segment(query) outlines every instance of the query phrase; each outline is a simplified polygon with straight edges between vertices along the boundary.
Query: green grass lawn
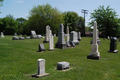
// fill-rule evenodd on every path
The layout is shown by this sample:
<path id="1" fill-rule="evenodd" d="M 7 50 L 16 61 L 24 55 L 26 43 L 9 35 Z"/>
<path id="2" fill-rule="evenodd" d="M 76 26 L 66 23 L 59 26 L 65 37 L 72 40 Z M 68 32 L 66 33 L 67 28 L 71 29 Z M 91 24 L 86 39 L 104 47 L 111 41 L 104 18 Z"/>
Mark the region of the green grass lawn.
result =
<path id="1" fill-rule="evenodd" d="M 44 39 L 36 39 L 16 40 L 12 40 L 12 36 L 5 36 L 5 38 L 0 38 L 0 80 L 120 80 L 120 56 L 119 52 L 117 53 L 108 53 L 110 44 L 110 41 L 108 40 L 104 40 L 101 38 L 100 37 L 101 43 L 101 45 L 99 45 L 99 51 L 102 58 L 99 60 L 95 60 L 87 59 L 87 57 L 91 51 L 91 46 L 90 42 L 92 38 L 88 37 L 82 37 L 82 41 L 79 42 L 81 43 L 74 48 L 65 49 L 61 49 L 55 48 L 55 50 L 53 51 L 49 51 L 49 45 L 48 43 L 44 43 L 44 44 L 46 51 L 44 52 L 35 52 L 38 51 L 38 44 L 43 42 Z M 46 60 L 46 73 L 50 73 L 50 76 L 48 76 L 40 78 L 32 78 L 31 75 L 37 73 L 37 60 L 39 59 L 42 58 Z M 56 70 L 57 62 L 61 62 L 62 61 L 66 61 L 70 63 L 70 68 L 73 68 L 70 70 L 65 72 Z M 120 51 L 120 41 L 119 43 L 118 41 L 117 46 L 118 51 Z M 54 39 L 54 43 L 55 45 L 57 41 L 57 37 L 55 37 Z"/>

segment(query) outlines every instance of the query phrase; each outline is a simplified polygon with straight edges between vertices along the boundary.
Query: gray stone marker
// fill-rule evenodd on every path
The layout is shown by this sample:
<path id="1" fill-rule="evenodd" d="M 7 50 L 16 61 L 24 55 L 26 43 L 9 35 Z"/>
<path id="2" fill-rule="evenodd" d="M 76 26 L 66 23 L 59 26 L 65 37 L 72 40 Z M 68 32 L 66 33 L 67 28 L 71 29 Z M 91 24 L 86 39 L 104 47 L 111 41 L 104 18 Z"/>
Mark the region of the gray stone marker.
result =
<path id="1" fill-rule="evenodd" d="M 41 39 L 43 37 L 41 35 L 37 35 L 37 39 Z"/>
<path id="2" fill-rule="evenodd" d="M 35 31 L 31 31 L 31 35 L 30 38 L 32 39 L 36 39 L 37 37 L 36 32 Z"/>
<path id="3" fill-rule="evenodd" d="M 64 27 L 62 23 L 61 23 L 59 27 L 58 40 L 56 46 L 56 48 L 65 49 L 67 48 L 67 44 L 66 44 L 64 36 L 64 32 L 62 31 L 64 31 Z"/>
<path id="4" fill-rule="evenodd" d="M 24 37 L 19 37 L 19 40 L 24 40 L 26 38 Z"/>
<path id="5" fill-rule="evenodd" d="M 54 34 L 54 37 L 56 37 L 56 34 Z"/>
<path id="6" fill-rule="evenodd" d="M 118 53 L 117 46 L 117 38 L 116 37 L 112 37 L 111 39 L 110 46 L 110 50 L 108 52 L 114 53 Z"/>
<path id="7" fill-rule="evenodd" d="M 14 33 L 15 36 L 17 36 L 17 33 Z"/>
<path id="8" fill-rule="evenodd" d="M 78 41 L 81 41 L 81 34 L 82 33 L 78 32 Z"/>
<path id="9" fill-rule="evenodd" d="M 71 46 L 69 41 L 66 42 L 68 48 L 72 47 Z"/>
<path id="10" fill-rule="evenodd" d="M 58 62 L 57 65 L 57 70 L 63 70 L 71 68 L 70 67 L 70 63 L 68 62 L 62 61 L 64 62 Z"/>
<path id="11" fill-rule="evenodd" d="M 30 37 L 26 37 L 26 39 L 30 39 Z"/>
<path id="12" fill-rule="evenodd" d="M 33 77 L 37 77 L 37 78 L 50 75 L 49 73 L 45 73 L 45 59 L 38 59 L 37 63 L 38 61 L 38 70 L 37 74 L 30 75 Z"/>
<path id="13" fill-rule="evenodd" d="M 15 36 L 13 36 L 12 40 L 19 40 L 19 37 Z"/>
<path id="14" fill-rule="evenodd" d="M 39 51 L 38 52 L 46 51 L 45 50 L 44 44 L 39 44 Z"/>
<path id="15" fill-rule="evenodd" d="M 79 45 L 78 36 L 77 32 L 76 31 L 72 31 L 70 34 L 70 42 L 72 42 L 72 41 L 76 44 L 74 45 Z"/>
<path id="16" fill-rule="evenodd" d="M 4 35 L 2 31 L 1 34 L 1 38 L 4 38 Z"/>
<path id="17" fill-rule="evenodd" d="M 97 28 L 97 44 L 100 45 L 101 43 L 100 39 L 99 38 L 99 32 Z M 92 38 L 91 43 L 92 45 L 93 40 Z"/>
<path id="18" fill-rule="evenodd" d="M 67 35 L 67 41 L 69 41 L 69 27 L 67 23 L 67 30 L 66 33 L 67 31 L 66 37 Z"/>
<path id="19" fill-rule="evenodd" d="M 50 26 L 48 24 L 46 27 L 46 34 L 44 42 L 43 40 L 44 43 L 48 43 L 49 41 L 50 30 Z"/>
<path id="20" fill-rule="evenodd" d="M 54 50 L 54 41 L 52 33 L 49 37 L 49 50 Z"/>
<path id="21" fill-rule="evenodd" d="M 95 20 L 94 24 L 93 35 L 93 42 L 91 46 L 91 51 L 87 57 L 87 59 L 100 59 L 101 57 L 99 52 L 98 51 L 97 36 L 97 22 Z"/>
<path id="22" fill-rule="evenodd" d="M 69 43 L 71 44 L 71 47 L 75 47 L 75 43 L 73 41 Z"/>

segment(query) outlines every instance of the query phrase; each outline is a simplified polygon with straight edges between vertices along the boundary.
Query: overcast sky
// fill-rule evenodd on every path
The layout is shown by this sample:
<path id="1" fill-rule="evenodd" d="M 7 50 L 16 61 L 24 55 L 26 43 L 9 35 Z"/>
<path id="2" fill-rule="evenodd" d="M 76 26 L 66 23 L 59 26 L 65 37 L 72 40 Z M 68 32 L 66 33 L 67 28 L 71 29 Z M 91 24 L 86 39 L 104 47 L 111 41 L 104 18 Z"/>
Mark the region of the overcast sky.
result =
<path id="1" fill-rule="evenodd" d="M 3 5 L 4 6 L 0 7 L 1 15 L 0 13 L 0 18 L 2 18 L 9 14 L 13 15 L 14 18 L 18 18 L 22 17 L 27 19 L 28 15 L 29 15 L 29 11 L 35 6 L 44 4 L 44 5 L 48 3 L 49 4 L 53 7 L 55 7 L 61 11 L 63 12 L 68 11 L 72 11 L 77 12 L 78 15 L 83 17 L 84 16 L 82 12 L 81 13 L 81 9 L 85 9 L 88 10 L 88 14 L 86 16 L 86 26 L 88 21 L 89 23 L 90 19 L 89 21 L 90 17 L 90 13 L 94 11 L 93 10 L 97 9 L 97 7 L 104 5 L 105 7 L 105 8 L 110 5 L 110 8 L 116 9 L 115 10 L 119 16 L 120 14 L 120 0 L 5 0 L 3 1 Z"/>

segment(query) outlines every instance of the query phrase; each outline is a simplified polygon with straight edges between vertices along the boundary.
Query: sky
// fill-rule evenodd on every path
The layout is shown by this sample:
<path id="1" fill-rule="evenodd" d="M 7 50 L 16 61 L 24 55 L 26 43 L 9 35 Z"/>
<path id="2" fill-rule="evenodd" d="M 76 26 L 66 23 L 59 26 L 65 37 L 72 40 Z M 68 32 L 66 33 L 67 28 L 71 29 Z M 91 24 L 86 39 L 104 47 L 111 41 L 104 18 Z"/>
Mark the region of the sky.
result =
<path id="1" fill-rule="evenodd" d="M 62 12 L 68 11 L 72 11 L 77 13 L 80 16 L 84 17 L 84 15 L 82 12 L 81 13 L 81 9 L 83 9 L 88 10 L 88 14 L 85 15 L 87 17 L 85 17 L 86 21 L 86 26 L 88 23 L 89 21 L 90 23 L 90 16 L 92 12 L 100 6 L 104 5 L 105 7 L 105 8 L 110 5 L 110 8 L 113 8 L 117 13 L 117 15 L 120 15 L 120 0 L 5 0 L 3 1 L 3 5 L 4 6 L 0 7 L 1 15 L 0 13 L 0 18 L 6 17 L 5 16 L 10 14 L 13 15 L 14 18 L 18 18 L 22 17 L 28 19 L 29 13 L 31 9 L 35 6 L 40 5 L 44 5 L 42 4 L 46 5 L 47 3 L 51 5 L 54 9 L 55 7 Z M 120 16 L 119 17 L 120 19 Z"/>

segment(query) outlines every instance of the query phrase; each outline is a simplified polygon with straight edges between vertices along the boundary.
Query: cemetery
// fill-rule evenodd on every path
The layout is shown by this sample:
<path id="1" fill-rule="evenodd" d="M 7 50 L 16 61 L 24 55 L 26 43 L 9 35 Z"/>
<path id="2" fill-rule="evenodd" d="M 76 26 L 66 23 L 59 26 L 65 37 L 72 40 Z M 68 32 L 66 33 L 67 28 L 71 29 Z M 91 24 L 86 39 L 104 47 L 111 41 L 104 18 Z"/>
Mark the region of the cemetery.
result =
<path id="1" fill-rule="evenodd" d="M 77 80 L 82 79 L 87 80 L 91 79 L 94 80 L 98 79 L 103 80 L 114 80 L 119 79 L 119 75 L 120 71 L 119 66 L 120 66 L 119 62 L 120 58 L 119 51 L 118 53 L 112 53 L 108 52 L 110 49 L 110 45 L 111 41 L 107 39 L 105 40 L 101 39 L 103 38 L 99 38 L 101 41 L 101 45 L 99 45 L 98 50 L 99 48 L 98 52 L 100 53 L 101 59 L 97 60 L 91 59 L 87 59 L 87 56 L 90 54 L 91 50 L 91 46 L 90 42 L 92 38 L 93 37 L 81 37 L 82 39 L 83 40 L 79 42 L 79 45 L 75 45 L 75 47 L 65 49 L 55 48 L 55 46 L 58 41 L 58 36 L 54 37 L 54 46 L 55 50 L 51 51 L 49 51 L 49 43 L 43 43 L 44 39 L 44 38 L 39 39 L 35 39 L 15 40 L 11 40 L 11 38 L 12 36 L 5 35 L 5 37 L 4 38 L 0 38 L 0 69 L 1 67 L 0 73 L 3 73 L 0 75 L 0 79 L 2 80 L 3 79 L 11 80 L 15 79 L 16 80 L 20 79 L 25 80 L 36 80 L 36 77 L 40 77 L 41 79 L 48 80 L 59 80 L 57 79 L 64 80 L 69 79 L 73 80 Z M 44 69 L 43 73 L 37 73 L 39 69 L 38 68 L 37 59 L 39 62 L 42 58 L 44 62 L 45 60 L 45 67 L 44 65 L 45 71 Z M 119 40 L 115 38 L 115 45 L 117 41 L 117 45 L 115 47 L 115 51 L 117 48 L 118 52 L 120 49 L 120 44 Z M 43 45 L 45 46 L 41 47 L 46 50 L 43 52 L 35 52 L 38 51 L 38 44 Z M 70 70 L 64 71 L 56 70 L 58 67 L 58 69 L 71 68 Z M 65 37 L 65 41 L 67 41 L 67 37 Z M 41 76 L 45 76 L 46 77 L 41 77 Z M 62 65 L 64 66 L 59 66 Z"/>

